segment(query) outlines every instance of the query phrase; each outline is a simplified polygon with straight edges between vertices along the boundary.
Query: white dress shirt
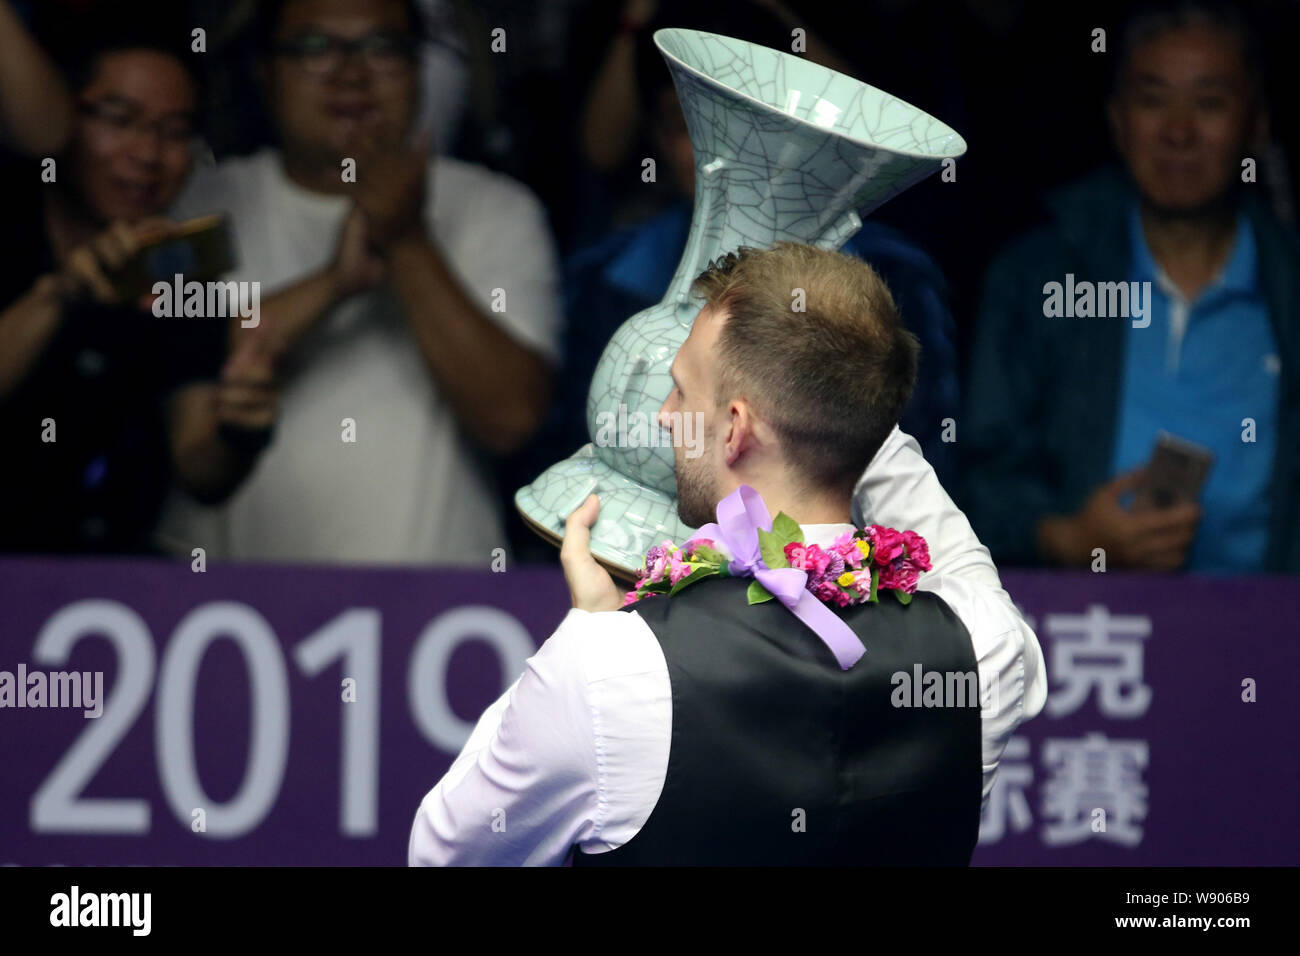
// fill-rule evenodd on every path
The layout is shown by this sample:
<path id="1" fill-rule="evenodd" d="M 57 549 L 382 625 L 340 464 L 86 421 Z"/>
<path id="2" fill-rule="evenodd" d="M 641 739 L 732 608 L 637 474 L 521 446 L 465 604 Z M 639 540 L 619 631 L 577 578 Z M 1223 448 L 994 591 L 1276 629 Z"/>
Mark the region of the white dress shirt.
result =
<path id="1" fill-rule="evenodd" d="M 526 666 L 523 675 L 483 714 L 459 756 L 442 779 L 424 798 L 414 820 L 408 851 L 410 865 L 562 865 L 575 845 L 585 853 L 607 852 L 629 842 L 646 823 L 664 786 L 670 747 L 673 697 L 666 662 L 657 638 L 635 611 L 589 613 L 574 608 Z M 1019 724 L 1039 713 L 1046 700 L 1046 671 L 1038 640 L 1003 588 L 989 554 L 943 488 L 913 439 L 895 428 L 854 489 L 853 517 L 860 522 L 918 531 L 928 542 L 934 570 L 922 574 L 917 588 L 937 594 L 963 622 L 970 634 L 982 684 L 996 684 L 982 713 L 983 801 L 987 801 L 1004 747 Z M 852 524 L 802 525 L 806 542 L 828 545 Z M 805 626 L 791 615 L 791 627 Z"/>

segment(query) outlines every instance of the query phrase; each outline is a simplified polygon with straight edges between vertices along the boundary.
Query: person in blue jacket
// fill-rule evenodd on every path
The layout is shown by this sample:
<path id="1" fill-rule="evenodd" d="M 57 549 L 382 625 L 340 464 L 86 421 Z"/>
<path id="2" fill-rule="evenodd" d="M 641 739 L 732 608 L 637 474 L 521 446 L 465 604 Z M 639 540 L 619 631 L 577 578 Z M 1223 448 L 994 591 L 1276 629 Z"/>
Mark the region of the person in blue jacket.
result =
<path id="1" fill-rule="evenodd" d="M 998 563 L 1239 573 L 1300 570 L 1300 455 L 1300 242 L 1258 200 L 1254 158 L 1268 128 L 1260 60 L 1250 27 L 1230 6 L 1185 0 L 1142 9 L 1130 21 L 1122 38 L 1108 113 L 1122 168 L 1105 168 L 1051 197 L 1049 223 L 1013 243 L 995 260 L 986 277 L 957 444 L 962 460 L 965 510 Z M 1214 462 L 1197 500 L 1138 510 L 1131 506 L 1161 431 L 1209 448 Z"/>

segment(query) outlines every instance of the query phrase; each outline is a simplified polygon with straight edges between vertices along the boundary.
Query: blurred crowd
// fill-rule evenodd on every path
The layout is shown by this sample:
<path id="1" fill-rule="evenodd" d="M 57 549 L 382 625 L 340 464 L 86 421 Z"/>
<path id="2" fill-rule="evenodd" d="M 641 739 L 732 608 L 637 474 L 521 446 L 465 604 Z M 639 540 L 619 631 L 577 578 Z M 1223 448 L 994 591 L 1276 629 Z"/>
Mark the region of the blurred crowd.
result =
<path id="1" fill-rule="evenodd" d="M 0 186 L 7 215 L 0 233 L 0 552 L 205 555 L 221 560 L 488 565 L 499 547 L 518 560 L 556 560 L 514 512 L 513 491 L 587 442 L 586 391 L 603 349 L 624 319 L 662 298 L 686 243 L 695 184 L 691 145 L 671 79 L 650 37 L 663 26 L 711 30 L 787 51 L 799 30 L 803 56 L 900 96 L 959 130 L 970 145 L 951 183 L 931 179 L 880 209 L 844 247 L 881 273 L 923 349 L 918 383 L 902 420 L 999 564 L 1089 568 L 1102 548 L 1108 567 L 1229 573 L 1300 572 L 1300 245 L 1293 230 L 1296 129 L 1283 96 L 1295 68 L 1280 46 L 1300 22 L 1291 3 L 1033 3 L 1023 0 L 872 0 L 856 5 L 774 0 L 189 0 L 0 0 Z M 228 216 L 235 265 L 222 278 L 260 289 L 260 318 L 165 318 L 118 279 L 142 248 L 211 212 Z M 1134 500 L 1161 432 L 1208 449 L 1214 464 L 1195 498 L 1139 508 Z M 1064 283 L 1150 283 L 1144 322 L 1050 315 L 1046 289 Z M 658 177 L 643 178 L 643 157 L 656 158 Z"/>

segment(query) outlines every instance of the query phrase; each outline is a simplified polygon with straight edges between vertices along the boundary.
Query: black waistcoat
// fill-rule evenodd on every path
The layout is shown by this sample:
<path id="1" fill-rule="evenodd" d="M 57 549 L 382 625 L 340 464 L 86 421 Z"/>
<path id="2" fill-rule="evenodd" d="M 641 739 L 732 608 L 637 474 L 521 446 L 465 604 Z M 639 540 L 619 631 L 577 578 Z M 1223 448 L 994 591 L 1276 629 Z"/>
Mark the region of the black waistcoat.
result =
<path id="1" fill-rule="evenodd" d="M 835 610 L 867 647 L 866 655 L 844 672 L 818 636 L 776 601 L 750 606 L 746 603 L 747 578 L 720 578 L 690 586 L 672 598 L 652 596 L 633 605 L 661 643 L 673 691 L 671 744 L 664 788 L 645 826 L 627 844 L 603 854 L 573 853 L 573 865 L 860 865 L 917 864 L 968 865 L 977 839 L 982 787 L 979 693 L 962 708 L 951 694 L 945 706 L 894 706 L 903 699 L 916 703 L 895 673 L 940 672 L 947 688 L 950 674 L 975 674 L 977 665 L 968 631 L 947 605 L 933 594 L 918 592 L 906 608 L 886 593 L 877 604 Z"/>

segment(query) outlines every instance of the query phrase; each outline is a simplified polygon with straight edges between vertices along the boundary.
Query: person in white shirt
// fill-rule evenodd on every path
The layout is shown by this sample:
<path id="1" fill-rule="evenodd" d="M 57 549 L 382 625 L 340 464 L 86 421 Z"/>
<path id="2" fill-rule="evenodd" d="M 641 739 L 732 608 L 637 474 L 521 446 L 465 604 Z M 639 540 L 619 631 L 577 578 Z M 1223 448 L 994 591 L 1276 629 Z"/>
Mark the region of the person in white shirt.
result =
<path id="1" fill-rule="evenodd" d="M 197 173 L 175 212 L 178 218 L 225 210 L 232 219 L 239 268 L 225 279 L 261 283 L 260 324 L 278 356 L 284 387 L 275 439 L 240 492 L 222 508 L 204 508 L 175 493 L 162 523 L 164 542 L 176 552 L 203 546 L 211 558 L 352 563 L 446 563 L 487 565 L 508 544 L 487 464 L 519 447 L 535 431 L 548 401 L 560 330 L 557 262 L 543 207 L 525 187 L 497 173 L 447 157 L 430 158 L 427 140 L 411 142 L 418 109 L 417 9 L 411 0 L 277 0 L 261 5 L 263 79 L 280 146 Z M 235 338 L 252 330 L 232 327 Z"/>
<path id="2" fill-rule="evenodd" d="M 924 857 L 968 860 L 1003 750 L 1018 725 L 1042 711 L 1047 688 L 1043 655 L 1035 635 L 1002 587 L 996 567 L 916 446 L 895 424 L 915 379 L 918 346 L 902 326 L 889 293 L 868 265 L 848 256 L 782 242 L 769 251 L 740 250 L 710 267 L 694 286 L 706 302 L 671 367 L 674 386 L 660 413 L 665 428 L 687 413 L 703 416 L 704 452 L 693 461 L 675 440 L 679 516 L 693 528 L 713 520 L 712 507 L 743 485 L 758 491 L 772 516 L 783 511 L 799 523 L 806 542 L 827 545 L 858 522 L 915 530 L 928 541 L 932 564 L 910 606 L 862 605 L 858 619 L 904 631 L 909 615 L 925 604 L 946 619 L 990 694 L 960 749 L 962 798 L 943 813 L 920 808 L 917 833 L 958 820 L 960 838 Z M 459 757 L 423 800 L 415 816 L 407 852 L 410 865 L 574 865 L 634 851 L 632 859 L 724 863 L 752 857 L 742 850 L 714 857 L 686 845 L 681 817 L 693 815 L 696 839 L 778 847 L 773 857 L 789 856 L 789 811 L 772 831 L 735 832 L 749 807 L 783 784 L 784 765 L 765 781 L 761 764 L 765 746 L 826 747 L 832 731 L 804 736 L 769 721 L 753 738 L 700 742 L 698 714 L 712 710 L 734 716 L 728 698 L 742 693 L 725 660 L 693 659 L 694 670 L 673 659 L 683 646 L 665 640 L 664 622 L 677 603 L 726 584 L 705 579 L 671 598 L 653 597 L 620 611 L 623 593 L 588 550 L 600 503 L 594 494 L 569 519 L 561 556 L 574 607 L 508 690 L 482 715 Z M 839 672 L 813 631 L 775 602 L 747 607 L 742 587 L 733 616 L 742 623 L 760 612 L 785 615 L 800 652 L 762 658 L 818 681 Z M 901 797 L 890 813 L 927 799 L 926 783 L 881 789 L 877 803 L 840 791 L 844 775 L 818 775 L 795 762 L 810 793 L 819 788 L 847 801 L 849 827 Z M 737 759 L 754 777 L 738 783 L 702 764 L 686 773 L 690 755 L 710 752 Z M 824 860 L 872 860 L 876 848 L 865 843 L 829 849 Z M 686 642 L 707 649 L 728 622 L 716 617 Z M 885 753 L 914 745 L 918 724 L 886 741 Z M 683 845 L 642 847 L 636 837 L 652 830 L 661 842 L 673 834 Z M 808 312 L 791 313 L 788 288 L 804 288 Z M 682 723 L 674 705 L 690 700 L 697 723 Z M 747 734 L 748 721 L 721 723 L 733 739 Z M 687 809 L 672 823 L 657 822 L 673 806 Z M 709 813 L 716 788 L 729 800 Z M 913 771 L 909 765 L 887 771 L 904 780 Z M 809 673 L 806 660 L 819 652 L 821 667 Z M 841 766 L 834 748 L 824 766 Z M 906 845 L 891 855 L 907 863 Z M 823 702 L 804 697 L 794 708 Z M 740 636 L 761 640 L 758 628 Z M 887 833 L 893 819 L 875 822 Z"/>

